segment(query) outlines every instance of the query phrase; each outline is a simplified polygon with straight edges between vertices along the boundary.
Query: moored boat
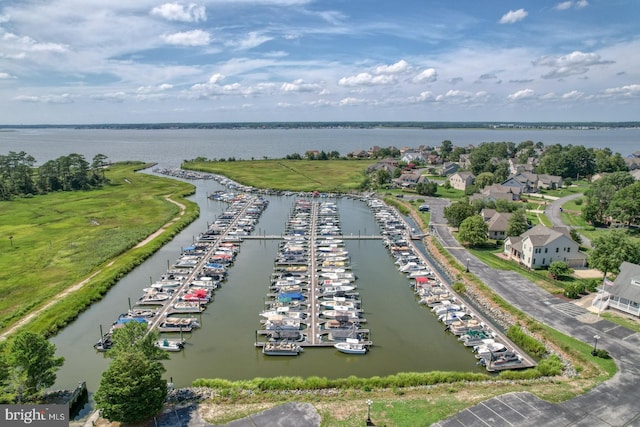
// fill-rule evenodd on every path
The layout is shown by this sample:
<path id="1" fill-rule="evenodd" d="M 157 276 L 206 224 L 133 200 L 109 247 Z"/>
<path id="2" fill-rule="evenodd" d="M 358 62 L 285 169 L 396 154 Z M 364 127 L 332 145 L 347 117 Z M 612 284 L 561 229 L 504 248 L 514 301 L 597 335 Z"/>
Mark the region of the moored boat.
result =
<path id="1" fill-rule="evenodd" d="M 158 340 L 155 342 L 155 346 L 160 349 L 166 351 L 173 352 L 177 352 L 182 350 L 184 346 L 184 341 L 180 340 L 170 340 L 165 338 L 165 339 Z"/>
<path id="2" fill-rule="evenodd" d="M 275 356 L 296 356 L 303 350 L 301 346 L 295 343 L 291 342 L 268 342 L 263 345 L 262 350 L 263 355 Z"/>
<path id="3" fill-rule="evenodd" d="M 339 351 L 343 353 L 350 354 L 357 354 L 361 355 L 366 353 L 368 349 L 365 343 L 353 338 L 347 338 L 346 342 L 340 342 L 333 345 Z"/>

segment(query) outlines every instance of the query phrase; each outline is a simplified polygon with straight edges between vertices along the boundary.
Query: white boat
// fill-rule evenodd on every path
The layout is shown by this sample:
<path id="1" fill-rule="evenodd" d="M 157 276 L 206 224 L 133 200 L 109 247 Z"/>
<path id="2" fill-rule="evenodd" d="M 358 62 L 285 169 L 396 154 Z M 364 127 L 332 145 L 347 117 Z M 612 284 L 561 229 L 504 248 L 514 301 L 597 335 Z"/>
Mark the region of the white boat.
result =
<path id="1" fill-rule="evenodd" d="M 422 271 L 427 270 L 428 267 L 426 265 L 415 262 L 408 262 L 400 267 L 399 270 L 406 273 L 417 271 Z"/>
<path id="2" fill-rule="evenodd" d="M 474 352 L 476 352 L 476 358 L 482 358 L 484 359 L 493 357 L 498 355 L 507 351 L 506 346 L 502 343 L 494 341 L 493 342 L 489 342 L 482 345 L 477 346 L 473 347 Z"/>
<path id="3" fill-rule="evenodd" d="M 368 349 L 365 343 L 353 338 L 347 338 L 346 342 L 342 342 L 334 344 L 334 347 L 339 351 L 343 353 L 350 354 L 365 354 Z"/>
<path id="4" fill-rule="evenodd" d="M 449 301 L 444 301 L 439 304 L 433 307 L 432 310 L 437 316 L 439 316 L 446 313 L 462 311 L 465 309 L 463 305 L 454 304 Z"/>
<path id="5" fill-rule="evenodd" d="M 325 310 L 320 313 L 326 318 L 334 318 L 343 317 L 351 320 L 356 319 L 360 318 L 359 317 L 358 313 L 355 311 L 333 310 Z"/>
<path id="6" fill-rule="evenodd" d="M 155 342 L 155 346 L 160 349 L 166 351 L 173 352 L 177 352 L 182 350 L 184 346 L 184 341 L 180 340 L 161 339 Z"/>

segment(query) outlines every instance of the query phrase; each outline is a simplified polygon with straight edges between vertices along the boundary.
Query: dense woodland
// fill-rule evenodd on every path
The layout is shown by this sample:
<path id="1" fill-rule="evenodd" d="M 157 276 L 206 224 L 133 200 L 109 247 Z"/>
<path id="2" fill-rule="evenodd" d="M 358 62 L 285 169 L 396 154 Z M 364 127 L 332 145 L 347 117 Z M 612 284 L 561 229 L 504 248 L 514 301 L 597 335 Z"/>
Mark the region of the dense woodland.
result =
<path id="1" fill-rule="evenodd" d="M 64 191 L 87 190 L 100 187 L 107 181 L 103 169 L 107 164 L 107 157 L 99 154 L 94 157 L 92 163 L 87 162 L 83 155 L 77 154 L 71 154 L 50 160 L 38 167 L 35 167 L 36 159 L 22 150 L 21 152 L 10 152 L 6 155 L 0 155 L 0 200 L 10 200 L 17 196 L 28 196 L 40 194 L 45 194 L 56 191 Z"/>

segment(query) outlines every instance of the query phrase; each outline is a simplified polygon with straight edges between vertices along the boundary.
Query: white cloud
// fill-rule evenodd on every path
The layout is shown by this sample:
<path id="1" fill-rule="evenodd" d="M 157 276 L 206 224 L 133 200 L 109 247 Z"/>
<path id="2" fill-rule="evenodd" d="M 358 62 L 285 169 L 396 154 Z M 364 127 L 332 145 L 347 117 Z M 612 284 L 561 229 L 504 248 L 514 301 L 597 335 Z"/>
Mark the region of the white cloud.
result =
<path id="1" fill-rule="evenodd" d="M 512 24 L 522 20 L 528 15 L 528 12 L 523 9 L 519 9 L 514 11 L 511 10 L 501 17 L 499 24 Z"/>
<path id="2" fill-rule="evenodd" d="M 348 106 L 361 105 L 366 103 L 366 100 L 358 98 L 351 97 L 347 97 L 339 101 L 339 105 L 342 106 Z"/>
<path id="3" fill-rule="evenodd" d="M 435 100 L 433 93 L 428 91 L 423 91 L 425 92 L 421 92 L 418 96 L 412 96 L 408 98 L 409 102 L 414 103 L 426 102 Z"/>
<path id="4" fill-rule="evenodd" d="M 226 45 L 234 48 L 240 50 L 246 50 L 254 48 L 273 39 L 273 37 L 263 35 L 258 32 L 249 32 L 246 37 L 240 40 L 226 43 Z"/>
<path id="5" fill-rule="evenodd" d="M 161 38 L 167 43 L 172 45 L 195 46 L 204 46 L 209 44 L 211 39 L 210 35 L 208 32 L 200 30 L 193 30 L 191 31 L 181 32 L 165 35 Z"/>
<path id="6" fill-rule="evenodd" d="M 391 65 L 384 65 L 376 67 L 373 73 L 377 75 L 384 74 L 397 74 L 405 72 L 410 69 L 410 65 L 404 60 L 401 60 L 396 63 Z"/>
<path id="7" fill-rule="evenodd" d="M 536 95 L 534 90 L 530 89 L 524 89 L 519 91 L 518 91 L 507 96 L 507 99 L 511 101 L 517 101 L 531 99 L 535 98 Z"/>
<path id="8" fill-rule="evenodd" d="M 305 83 L 302 79 L 298 79 L 293 82 L 286 82 L 282 84 L 280 90 L 284 92 L 311 92 L 319 90 L 320 88 L 319 84 L 309 83 Z"/>
<path id="9" fill-rule="evenodd" d="M 487 92 L 483 91 L 474 92 L 459 90 L 450 90 L 444 94 L 436 96 L 435 101 L 453 104 L 466 104 L 473 103 L 486 100 L 489 96 Z"/>
<path id="10" fill-rule="evenodd" d="M 49 52 L 62 53 L 67 51 L 68 49 L 66 45 L 55 43 L 43 43 L 35 40 L 28 36 L 20 37 L 13 33 L 5 32 L 2 36 L 2 40 L 10 43 L 12 48 L 16 50 L 21 50 L 33 52 Z"/>
<path id="11" fill-rule="evenodd" d="M 4 72 L 0 72 L 0 79 L 10 79 L 15 78 L 15 77 L 8 73 Z"/>
<path id="12" fill-rule="evenodd" d="M 567 10 L 573 8 L 577 9 L 581 9 L 587 7 L 589 4 L 587 0 L 568 0 L 557 4 L 554 8 L 557 10 Z"/>
<path id="13" fill-rule="evenodd" d="M 338 85 L 347 87 L 362 86 L 390 85 L 395 84 L 397 81 L 395 77 L 391 75 L 381 75 L 373 76 L 372 74 L 365 72 L 354 76 L 344 77 L 338 81 Z"/>
<path id="14" fill-rule="evenodd" d="M 610 97 L 633 98 L 640 97 L 640 84 L 632 84 L 613 88 L 609 88 L 603 91 L 602 97 Z"/>
<path id="15" fill-rule="evenodd" d="M 184 5 L 179 3 L 166 3 L 157 7 L 156 7 L 151 10 L 152 15 L 158 16 L 170 21 L 193 22 L 206 21 L 207 19 L 205 6 L 200 6 L 196 4 L 192 3 L 188 5 Z"/>
<path id="16" fill-rule="evenodd" d="M 555 6 L 555 9 L 560 10 L 566 10 L 571 8 L 573 4 L 573 1 L 569 0 L 571 1 L 566 1 L 559 3 Z"/>
<path id="17" fill-rule="evenodd" d="M 39 96 L 35 95 L 22 95 L 12 98 L 17 101 L 34 103 L 55 104 L 68 104 L 74 102 L 74 96 L 67 93 L 57 95 L 43 95 Z"/>
<path id="18" fill-rule="evenodd" d="M 606 61 L 601 59 L 600 55 L 593 53 L 584 53 L 579 51 L 575 51 L 570 54 L 557 57 L 551 56 L 547 56 L 534 61 L 534 65 L 550 66 L 552 70 L 542 75 L 543 78 L 548 79 L 562 78 L 570 76 L 583 74 L 590 70 L 590 66 L 612 64 L 614 61 Z"/>
<path id="19" fill-rule="evenodd" d="M 429 68 L 424 70 L 414 77 L 412 80 L 414 83 L 435 82 L 437 79 L 437 73 L 435 69 L 433 68 Z"/>
<path id="20" fill-rule="evenodd" d="M 584 93 L 579 91 L 573 90 L 562 95 L 561 98 L 564 100 L 576 100 L 582 98 L 584 95 Z"/>

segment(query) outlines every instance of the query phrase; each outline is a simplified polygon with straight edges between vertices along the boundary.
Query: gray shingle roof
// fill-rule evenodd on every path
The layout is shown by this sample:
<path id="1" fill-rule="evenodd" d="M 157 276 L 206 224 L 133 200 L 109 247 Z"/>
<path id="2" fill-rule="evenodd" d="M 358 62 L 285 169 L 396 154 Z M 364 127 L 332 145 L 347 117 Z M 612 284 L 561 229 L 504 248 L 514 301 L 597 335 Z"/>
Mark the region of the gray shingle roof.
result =
<path id="1" fill-rule="evenodd" d="M 624 261 L 621 265 L 620 272 L 615 280 L 611 289 L 607 289 L 608 292 L 614 295 L 636 302 L 640 303 L 640 265 L 635 264 Z"/>

